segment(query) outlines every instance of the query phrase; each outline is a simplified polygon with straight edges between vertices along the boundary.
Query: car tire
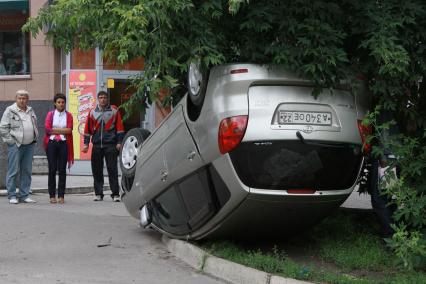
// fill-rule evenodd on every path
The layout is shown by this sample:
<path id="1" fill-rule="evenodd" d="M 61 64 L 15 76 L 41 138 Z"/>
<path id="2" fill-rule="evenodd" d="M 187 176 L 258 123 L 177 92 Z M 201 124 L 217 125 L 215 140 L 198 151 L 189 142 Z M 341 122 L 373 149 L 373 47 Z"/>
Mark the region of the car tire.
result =
<path id="1" fill-rule="evenodd" d="M 119 161 L 122 174 L 122 186 L 124 190 L 129 191 L 131 189 L 135 175 L 137 158 L 139 146 L 143 143 L 150 134 L 150 131 L 140 128 L 134 128 L 128 131 L 123 140 L 122 148 L 120 152 Z"/>
<path id="2" fill-rule="evenodd" d="M 208 71 L 203 68 L 200 61 L 195 61 L 190 63 L 187 81 L 188 95 L 193 105 L 200 109 L 202 106 L 206 92 L 208 80 Z"/>

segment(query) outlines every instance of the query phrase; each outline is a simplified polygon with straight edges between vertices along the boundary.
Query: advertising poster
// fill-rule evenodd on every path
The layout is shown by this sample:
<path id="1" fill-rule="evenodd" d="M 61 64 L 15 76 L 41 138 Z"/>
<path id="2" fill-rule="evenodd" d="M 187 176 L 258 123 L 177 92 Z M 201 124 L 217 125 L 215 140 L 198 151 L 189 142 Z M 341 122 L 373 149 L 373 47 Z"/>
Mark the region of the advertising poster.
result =
<path id="1" fill-rule="evenodd" d="M 96 71 L 70 71 L 69 78 L 69 112 L 72 113 L 74 118 L 73 133 L 75 159 L 84 160 L 90 160 L 91 152 L 91 145 L 87 153 L 82 153 L 81 150 L 84 144 L 84 130 L 86 119 L 91 109 L 95 107 L 96 103 Z"/>

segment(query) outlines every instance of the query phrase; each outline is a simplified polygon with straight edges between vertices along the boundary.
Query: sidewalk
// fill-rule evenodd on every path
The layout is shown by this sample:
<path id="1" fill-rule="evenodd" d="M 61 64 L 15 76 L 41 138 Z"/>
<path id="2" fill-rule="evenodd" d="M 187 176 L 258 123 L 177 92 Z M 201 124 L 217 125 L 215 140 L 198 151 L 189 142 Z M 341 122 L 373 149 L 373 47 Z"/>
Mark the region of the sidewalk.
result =
<path id="1" fill-rule="evenodd" d="M 82 194 L 89 193 L 93 192 L 93 176 L 78 176 L 68 175 L 66 182 L 66 194 Z M 48 193 L 48 175 L 32 175 L 32 184 L 31 188 L 33 193 Z M 104 178 L 105 185 L 104 183 L 104 190 L 109 190 L 109 183 L 108 178 L 106 175 Z M 0 196 L 8 195 L 5 189 L 0 189 Z"/>

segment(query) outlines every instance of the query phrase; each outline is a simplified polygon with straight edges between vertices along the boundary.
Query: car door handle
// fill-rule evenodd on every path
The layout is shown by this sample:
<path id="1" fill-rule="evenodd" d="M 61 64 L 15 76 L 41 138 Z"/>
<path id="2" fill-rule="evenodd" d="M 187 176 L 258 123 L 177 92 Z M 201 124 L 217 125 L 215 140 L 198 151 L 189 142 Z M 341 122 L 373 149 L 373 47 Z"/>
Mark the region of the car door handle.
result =
<path id="1" fill-rule="evenodd" d="M 161 177 L 161 181 L 163 182 L 167 181 L 168 173 L 167 171 L 162 171 L 160 175 Z"/>
<path id="2" fill-rule="evenodd" d="M 196 154 L 197 153 L 193 150 L 194 151 L 189 152 L 187 156 L 187 159 L 191 161 L 193 160 Z"/>

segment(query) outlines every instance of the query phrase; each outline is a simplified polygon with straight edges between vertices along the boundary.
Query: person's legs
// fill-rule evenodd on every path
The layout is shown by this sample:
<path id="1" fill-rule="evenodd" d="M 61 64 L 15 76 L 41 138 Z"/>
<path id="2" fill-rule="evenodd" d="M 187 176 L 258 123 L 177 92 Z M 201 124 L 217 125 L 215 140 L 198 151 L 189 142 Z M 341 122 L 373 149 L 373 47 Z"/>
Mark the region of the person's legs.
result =
<path id="1" fill-rule="evenodd" d="M 116 145 L 105 148 L 104 149 L 105 153 L 105 157 L 107 168 L 110 187 L 110 188 L 112 192 L 111 196 L 112 198 L 115 196 L 119 196 L 118 172 L 117 163 L 118 152 L 115 146 Z"/>
<path id="2" fill-rule="evenodd" d="M 104 183 L 103 174 L 103 159 L 104 157 L 102 148 L 94 146 L 92 149 L 91 162 L 92 170 L 94 181 L 94 185 L 95 195 L 99 195 L 99 196 L 103 197 L 103 187 Z"/>
<path id="3" fill-rule="evenodd" d="M 381 195 L 379 187 L 378 176 L 378 171 L 379 163 L 377 159 L 372 163 L 372 167 L 371 184 L 372 182 L 371 191 L 371 201 L 373 209 L 378 219 L 380 226 L 380 233 L 382 237 L 391 237 L 393 234 L 393 230 L 390 226 L 392 222 L 392 216 L 393 212 L 392 211 L 387 204 L 388 203 L 388 199 L 385 195 Z"/>
<path id="4" fill-rule="evenodd" d="M 58 161 L 58 144 L 51 140 L 48 143 L 46 154 L 47 154 L 48 166 L 48 189 L 50 198 L 55 198 L 56 196 L 56 176 Z"/>
<path id="5" fill-rule="evenodd" d="M 28 197 L 31 185 L 32 165 L 34 148 L 34 144 L 31 144 L 27 145 L 21 145 L 20 158 L 20 200 L 24 200 Z"/>
<path id="6" fill-rule="evenodd" d="M 58 143 L 58 170 L 59 174 L 58 189 L 58 197 L 60 198 L 64 198 L 66 183 L 66 175 L 67 155 L 68 151 L 66 142 L 60 142 L 62 143 Z"/>
<path id="7" fill-rule="evenodd" d="M 19 166 L 19 149 L 15 144 L 11 145 L 8 145 L 8 167 L 6 179 L 6 185 L 8 196 L 9 199 L 16 198 L 16 178 L 18 174 Z"/>

